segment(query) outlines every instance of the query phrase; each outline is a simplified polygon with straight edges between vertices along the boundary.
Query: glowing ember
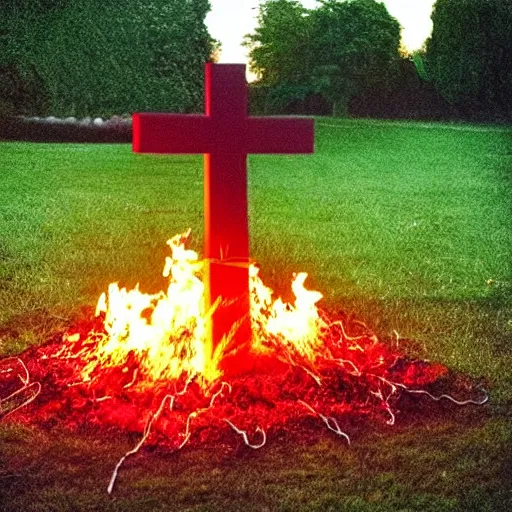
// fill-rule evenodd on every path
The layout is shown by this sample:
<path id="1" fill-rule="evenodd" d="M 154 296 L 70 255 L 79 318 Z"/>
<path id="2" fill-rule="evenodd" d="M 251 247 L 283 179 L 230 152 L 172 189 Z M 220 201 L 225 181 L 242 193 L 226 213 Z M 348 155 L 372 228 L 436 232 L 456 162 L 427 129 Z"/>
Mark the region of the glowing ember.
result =
<path id="1" fill-rule="evenodd" d="M 341 424 L 349 415 L 384 416 L 388 424 L 394 424 L 397 403 L 402 393 L 425 395 L 435 400 L 445 398 L 460 405 L 483 403 L 488 399 L 459 401 L 447 395 L 434 396 L 424 388 L 447 376 L 448 370 L 440 365 L 410 360 L 392 350 L 359 324 L 351 328 L 360 331 L 348 335 L 342 321 L 329 321 L 315 306 L 323 295 L 304 287 L 307 274 L 297 274 L 291 284 L 295 299 L 292 305 L 273 298 L 273 292 L 262 283 L 255 265 L 249 268 L 252 338 L 241 344 L 233 332 L 219 343 L 212 356 L 207 349 L 206 323 L 213 311 L 206 311 L 204 287 L 201 277 L 203 266 L 196 253 L 185 248 L 188 232 L 168 240 L 172 255 L 166 259 L 163 275 L 169 279 L 166 292 L 147 294 L 138 289 L 127 290 L 114 284 L 100 297 L 96 311 L 97 325 L 67 333 L 61 342 L 28 351 L 22 357 L 0 360 L 0 398 L 0 417 L 10 414 L 18 419 L 49 425 L 61 420 L 71 427 L 85 423 L 101 426 L 107 425 L 143 433 L 140 443 L 119 461 L 109 486 L 111 492 L 120 466 L 126 457 L 137 452 L 145 442 L 158 442 L 178 450 L 188 443 L 220 440 L 227 430 L 240 435 L 247 447 L 258 448 L 264 445 L 270 432 L 291 431 L 308 417 L 319 418 L 330 431 L 350 441 Z M 31 410 L 19 408 L 33 401 Z"/>

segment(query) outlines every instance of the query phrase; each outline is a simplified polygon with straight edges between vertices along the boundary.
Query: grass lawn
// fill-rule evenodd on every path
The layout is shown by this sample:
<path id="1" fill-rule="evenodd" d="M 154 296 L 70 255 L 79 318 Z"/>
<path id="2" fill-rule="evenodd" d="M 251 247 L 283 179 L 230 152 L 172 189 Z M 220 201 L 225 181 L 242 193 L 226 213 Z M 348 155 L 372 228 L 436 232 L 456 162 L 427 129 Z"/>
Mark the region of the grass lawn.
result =
<path id="1" fill-rule="evenodd" d="M 424 417 L 397 418 L 397 425 L 354 425 L 351 447 L 325 432 L 313 444 L 295 444 L 285 438 L 271 441 L 259 452 L 235 446 L 185 450 L 177 455 L 146 452 L 134 458 L 122 469 L 115 499 L 107 498 L 105 489 L 116 461 L 137 441 L 132 438 L 99 437 L 94 431 L 72 436 L 64 430 L 43 431 L 6 422 L 0 425 L 0 510 L 203 510 L 478 511 L 512 511 L 512 195 L 512 128 L 354 120 L 317 119 L 316 152 L 311 156 L 254 156 L 249 159 L 249 190 L 252 256 L 261 264 L 263 280 L 286 298 L 293 271 L 308 271 L 306 285 L 324 292 L 323 309 L 356 315 L 378 334 L 411 355 L 437 361 L 484 383 L 491 393 L 489 406 L 431 412 L 427 403 Z M 161 275 L 168 237 L 192 227 L 192 248 L 202 250 L 202 157 L 133 155 L 127 145 L 67 145 L 0 142 L 0 357 L 15 354 L 62 331 L 77 318 L 91 312 L 100 293 L 113 281 L 155 292 L 165 284 Z"/>

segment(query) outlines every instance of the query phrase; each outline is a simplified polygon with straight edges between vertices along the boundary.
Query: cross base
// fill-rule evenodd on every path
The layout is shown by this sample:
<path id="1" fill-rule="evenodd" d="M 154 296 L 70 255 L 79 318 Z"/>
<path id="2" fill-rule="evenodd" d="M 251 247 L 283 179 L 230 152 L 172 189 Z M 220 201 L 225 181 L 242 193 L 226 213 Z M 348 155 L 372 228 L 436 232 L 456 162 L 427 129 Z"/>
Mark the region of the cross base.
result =
<path id="1" fill-rule="evenodd" d="M 214 352 L 218 345 L 224 345 L 223 338 L 232 336 L 230 345 L 241 347 L 251 340 L 250 304 L 249 289 L 249 271 L 247 262 L 232 262 L 214 261 L 208 260 L 206 266 L 205 292 L 207 311 L 214 305 L 215 309 L 210 318 L 207 331 L 209 336 L 207 350 L 213 358 Z"/>

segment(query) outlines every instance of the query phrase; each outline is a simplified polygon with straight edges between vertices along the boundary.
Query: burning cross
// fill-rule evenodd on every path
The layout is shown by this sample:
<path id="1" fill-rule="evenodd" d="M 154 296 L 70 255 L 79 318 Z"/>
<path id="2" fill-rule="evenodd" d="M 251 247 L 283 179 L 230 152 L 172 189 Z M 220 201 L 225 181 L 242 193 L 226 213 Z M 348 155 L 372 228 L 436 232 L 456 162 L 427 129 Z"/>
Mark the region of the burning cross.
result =
<path id="1" fill-rule="evenodd" d="M 208 308 L 219 298 L 223 301 L 214 313 L 209 330 L 209 349 L 211 354 L 224 335 L 228 334 L 233 326 L 237 324 L 236 341 L 244 342 L 250 338 L 249 265 L 249 238 L 247 200 L 247 153 L 311 153 L 314 149 L 314 121 L 310 119 L 247 117 L 247 84 L 245 78 L 245 65 L 208 63 L 205 67 L 205 115 L 183 115 L 156 113 L 133 113 L 133 151 L 140 153 L 177 154 L 204 154 L 204 256 L 207 261 L 206 296 Z"/>

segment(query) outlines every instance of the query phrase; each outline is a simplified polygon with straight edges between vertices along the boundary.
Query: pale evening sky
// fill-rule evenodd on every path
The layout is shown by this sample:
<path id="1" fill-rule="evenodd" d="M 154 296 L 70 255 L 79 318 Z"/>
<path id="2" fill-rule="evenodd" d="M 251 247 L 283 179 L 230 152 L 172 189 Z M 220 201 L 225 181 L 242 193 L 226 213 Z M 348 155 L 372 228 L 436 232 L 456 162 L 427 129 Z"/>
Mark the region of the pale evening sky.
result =
<path id="1" fill-rule="evenodd" d="M 247 63 L 246 49 L 240 46 L 244 35 L 253 31 L 256 25 L 256 17 L 258 10 L 259 0 L 210 0 L 212 8 L 206 20 L 211 35 L 222 42 L 222 53 L 220 62 L 231 63 Z M 432 29 L 430 16 L 435 0 L 382 0 L 391 15 L 395 17 L 403 27 L 402 36 L 404 45 L 411 51 L 420 48 Z M 306 8 L 312 8 L 316 6 L 316 0 L 300 0 Z"/>

